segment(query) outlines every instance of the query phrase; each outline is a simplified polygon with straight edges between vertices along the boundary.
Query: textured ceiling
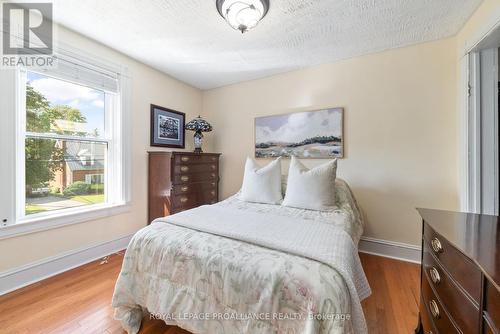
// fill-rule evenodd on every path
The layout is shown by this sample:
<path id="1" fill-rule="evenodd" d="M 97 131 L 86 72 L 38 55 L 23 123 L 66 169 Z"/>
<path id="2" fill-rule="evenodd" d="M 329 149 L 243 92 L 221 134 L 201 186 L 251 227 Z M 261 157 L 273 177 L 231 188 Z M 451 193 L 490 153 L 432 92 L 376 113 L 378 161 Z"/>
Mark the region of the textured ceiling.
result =
<path id="1" fill-rule="evenodd" d="M 63 25 L 101 42 L 195 87 L 207 89 L 267 76 L 296 69 L 407 45 L 449 37 L 457 32 L 483 0 L 271 0 L 269 13 L 255 29 L 243 35 L 230 27 L 218 14 L 213 0 L 54 0 L 56 21 Z"/>

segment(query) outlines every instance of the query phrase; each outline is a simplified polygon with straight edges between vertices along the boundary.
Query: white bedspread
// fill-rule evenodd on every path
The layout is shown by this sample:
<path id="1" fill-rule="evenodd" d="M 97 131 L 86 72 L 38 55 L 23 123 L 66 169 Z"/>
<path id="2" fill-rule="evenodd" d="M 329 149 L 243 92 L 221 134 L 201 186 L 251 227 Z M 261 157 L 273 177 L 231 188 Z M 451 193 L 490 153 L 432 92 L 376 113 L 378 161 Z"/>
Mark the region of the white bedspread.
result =
<path id="1" fill-rule="evenodd" d="M 371 291 L 365 275 L 355 246 L 350 236 L 342 229 L 328 222 L 314 221 L 307 221 L 298 218 L 253 212 L 247 212 L 232 208 L 213 206 L 203 206 L 171 216 L 158 219 L 154 222 L 165 222 L 196 230 L 251 243 L 260 246 L 304 257 L 321 262 L 328 265 L 339 272 L 346 283 L 350 291 L 353 322 L 355 333 L 366 333 L 367 329 L 360 301 L 369 296 Z"/>
<path id="2" fill-rule="evenodd" d="M 115 316 L 129 333 L 136 333 L 139 329 L 143 312 L 148 311 L 158 316 L 168 324 L 176 325 L 195 333 L 243 333 L 262 334 L 279 333 L 302 334 L 310 333 L 327 334 L 366 333 L 366 327 L 359 300 L 369 295 L 370 291 L 360 264 L 357 252 L 357 243 L 363 229 L 362 215 L 345 181 L 337 181 L 337 209 L 322 212 L 243 202 L 235 196 L 217 204 L 188 211 L 159 220 L 137 232 L 127 248 L 122 269 L 117 282 L 112 304 L 115 309 Z M 274 315 L 299 315 L 291 318 L 242 317 L 234 319 L 183 317 L 187 314 Z"/>

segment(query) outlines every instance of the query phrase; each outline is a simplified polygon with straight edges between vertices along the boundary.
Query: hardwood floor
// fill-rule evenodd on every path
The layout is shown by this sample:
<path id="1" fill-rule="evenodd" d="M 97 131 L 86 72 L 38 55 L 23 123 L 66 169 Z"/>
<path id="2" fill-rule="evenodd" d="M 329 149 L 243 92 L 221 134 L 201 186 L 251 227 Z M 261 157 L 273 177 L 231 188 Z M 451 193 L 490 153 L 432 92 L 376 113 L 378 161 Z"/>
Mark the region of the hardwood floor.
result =
<path id="1" fill-rule="evenodd" d="M 366 254 L 361 254 L 361 258 L 362 264 L 372 290 L 372 295 L 362 302 L 369 334 L 398 333 L 414 333 L 417 323 L 419 299 L 420 299 L 420 266 L 414 264 Z"/>
<path id="2" fill-rule="evenodd" d="M 27 333 L 83 333 L 87 334 L 96 333 L 124 333 L 117 321 L 113 320 L 113 313 L 110 303 L 116 278 L 121 268 L 123 254 L 118 253 L 109 257 L 107 263 L 97 261 L 53 277 L 0 297 L 0 334 Z M 372 296 L 363 302 L 363 306 L 370 334 L 412 333 L 416 325 L 419 294 L 419 266 L 408 263 L 370 255 L 361 254 L 361 260 L 373 292 Z M 140 334 L 163 333 L 161 334 L 190 334 L 182 329 L 165 325 L 162 321 L 145 319 Z"/>

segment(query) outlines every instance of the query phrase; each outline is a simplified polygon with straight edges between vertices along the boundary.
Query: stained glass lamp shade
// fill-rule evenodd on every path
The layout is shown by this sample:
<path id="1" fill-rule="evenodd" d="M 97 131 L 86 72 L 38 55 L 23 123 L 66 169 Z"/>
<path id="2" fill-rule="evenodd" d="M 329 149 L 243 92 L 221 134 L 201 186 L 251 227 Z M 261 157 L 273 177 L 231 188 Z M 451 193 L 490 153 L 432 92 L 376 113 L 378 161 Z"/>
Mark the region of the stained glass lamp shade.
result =
<path id="1" fill-rule="evenodd" d="M 192 120 L 185 125 L 186 130 L 195 131 L 194 138 L 194 144 L 195 150 L 193 151 L 199 153 L 203 152 L 202 149 L 202 144 L 203 132 L 208 132 L 212 131 L 212 127 L 208 122 L 201 118 L 201 116 L 198 116 L 198 117 Z"/>

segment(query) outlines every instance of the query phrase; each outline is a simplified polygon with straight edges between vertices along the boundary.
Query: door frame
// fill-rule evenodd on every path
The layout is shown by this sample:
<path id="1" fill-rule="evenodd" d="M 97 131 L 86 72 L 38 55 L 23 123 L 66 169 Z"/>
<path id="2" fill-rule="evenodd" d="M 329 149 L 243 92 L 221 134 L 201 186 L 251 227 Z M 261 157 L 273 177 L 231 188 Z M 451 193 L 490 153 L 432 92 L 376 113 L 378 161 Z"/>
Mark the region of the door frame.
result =
<path id="1" fill-rule="evenodd" d="M 481 212 L 481 168 L 480 109 L 480 95 L 478 94 L 480 87 L 480 77 L 477 70 L 479 67 L 479 56 L 478 51 L 488 38 L 500 30 L 500 9 L 491 15 L 491 19 L 483 23 L 478 30 L 478 33 L 465 42 L 464 46 L 459 52 L 459 65 L 460 79 L 458 80 L 459 128 L 459 190 L 460 210 L 468 212 Z"/>

